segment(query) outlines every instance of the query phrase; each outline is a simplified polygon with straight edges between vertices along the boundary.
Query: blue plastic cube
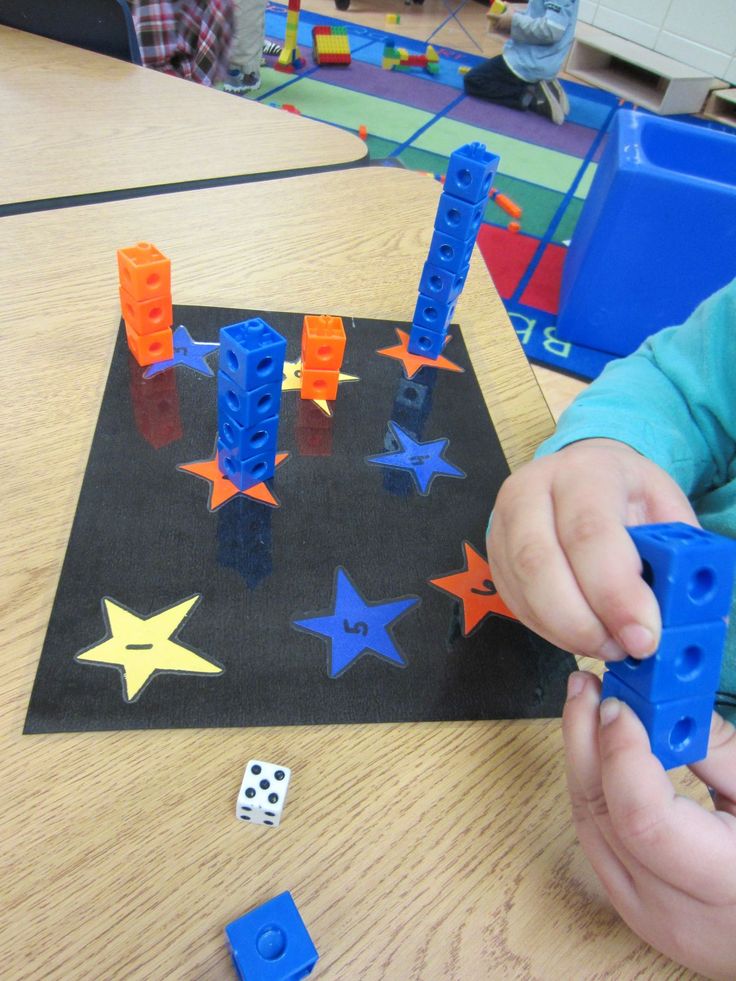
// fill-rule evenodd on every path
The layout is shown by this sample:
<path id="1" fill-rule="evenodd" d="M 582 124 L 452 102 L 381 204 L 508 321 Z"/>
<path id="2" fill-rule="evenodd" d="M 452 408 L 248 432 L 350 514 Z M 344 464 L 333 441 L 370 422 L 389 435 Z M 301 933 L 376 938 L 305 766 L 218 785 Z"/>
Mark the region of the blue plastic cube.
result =
<path id="1" fill-rule="evenodd" d="M 218 431 L 219 441 L 234 461 L 242 462 L 257 454 L 271 453 L 275 456 L 277 445 L 277 439 L 279 420 L 278 415 L 262 420 L 255 426 L 247 428 L 241 426 L 239 422 L 231 417 L 226 415 L 220 417 Z"/>
<path id="2" fill-rule="evenodd" d="M 441 353 L 444 347 L 446 336 L 446 332 L 436 332 L 414 324 L 411 329 L 408 345 L 408 349 L 409 353 L 422 356 L 436 360 Z"/>
<path id="3" fill-rule="evenodd" d="M 664 628 L 657 652 L 651 657 L 640 660 L 630 657 L 622 661 L 608 663 L 608 671 L 647 700 L 655 702 L 688 698 L 700 695 L 708 695 L 713 699 L 718 686 L 727 624 L 721 620 L 706 623 Z"/>
<path id="4" fill-rule="evenodd" d="M 444 303 L 436 300 L 419 293 L 412 322 L 413 326 L 439 333 L 445 333 L 451 322 L 455 307 L 455 303 Z"/>
<path id="5" fill-rule="evenodd" d="M 217 440 L 217 449 L 218 467 L 221 473 L 231 481 L 239 490 L 243 491 L 274 476 L 275 469 L 275 451 L 269 450 L 254 454 L 246 459 L 238 459 L 220 439 Z"/>
<path id="6" fill-rule="evenodd" d="M 736 556 L 736 541 L 681 523 L 669 523 L 632 527 L 628 529 L 642 560 L 644 578 L 654 593 L 659 604 L 664 627 L 719 620 L 728 614 L 732 597 Z"/>
<path id="7" fill-rule="evenodd" d="M 471 204 L 444 191 L 440 196 L 434 226 L 436 230 L 456 239 L 460 239 L 464 242 L 469 239 L 475 241 L 481 224 L 487 202 L 485 200 L 475 204 Z"/>
<path id="8" fill-rule="evenodd" d="M 486 202 L 499 162 L 499 157 L 486 149 L 485 145 L 478 142 L 472 142 L 461 147 L 452 153 L 450 157 L 444 185 L 446 191 L 471 203 Z"/>
<path id="9" fill-rule="evenodd" d="M 241 981 L 299 981 L 311 974 L 319 956 L 290 893 L 285 892 L 228 925 L 225 930 L 233 961 Z"/>
<path id="10" fill-rule="evenodd" d="M 435 230 L 429 246 L 428 261 L 437 267 L 454 272 L 458 272 L 464 269 L 469 265 L 476 239 L 476 233 L 471 233 L 467 239 L 462 240 L 439 231 Z"/>
<path id="11" fill-rule="evenodd" d="M 464 286 L 468 270 L 467 266 L 462 270 L 455 272 L 448 271 L 433 265 L 429 261 L 424 264 L 419 286 L 419 292 L 432 299 L 446 304 L 450 304 L 457 299 Z"/>
<path id="12" fill-rule="evenodd" d="M 603 677 L 602 698 L 615 697 L 629 706 L 642 722 L 649 736 L 651 751 L 660 761 L 665 769 L 693 763 L 704 759 L 707 753 L 711 719 L 715 698 L 702 695 L 686 699 L 657 702 L 650 702 L 625 684 L 615 675 L 607 670 Z"/>
<path id="13" fill-rule="evenodd" d="M 281 385 L 286 348 L 286 341 L 281 335 L 260 318 L 255 318 L 220 328 L 220 355 L 219 368 L 243 389 L 250 390 L 277 383 Z"/>
<path id="14" fill-rule="evenodd" d="M 248 390 L 237 384 L 224 371 L 219 371 L 217 379 L 218 389 L 218 416 L 226 415 L 235 419 L 246 428 L 257 424 L 260 420 L 278 415 L 280 411 L 282 387 L 281 381 L 258 388 Z"/>

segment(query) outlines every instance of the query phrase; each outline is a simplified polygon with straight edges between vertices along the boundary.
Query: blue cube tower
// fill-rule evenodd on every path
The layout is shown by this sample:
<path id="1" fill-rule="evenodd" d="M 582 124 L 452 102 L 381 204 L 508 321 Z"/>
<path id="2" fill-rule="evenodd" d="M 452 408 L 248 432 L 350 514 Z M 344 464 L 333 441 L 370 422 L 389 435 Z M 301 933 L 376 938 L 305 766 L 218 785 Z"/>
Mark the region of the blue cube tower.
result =
<path id="1" fill-rule="evenodd" d="M 286 340 L 259 317 L 249 320 L 224 327 L 220 331 L 220 359 L 218 375 L 218 437 L 217 448 L 219 469 L 240 490 L 244 490 L 273 476 L 274 473 Z"/>
<path id="2" fill-rule="evenodd" d="M 419 295 L 414 314 L 408 346 L 409 353 L 436 359 L 442 351 L 457 299 L 464 286 L 471 257 L 499 160 L 497 156 L 487 151 L 483 144 L 474 142 L 458 148 L 450 157 L 442 195 L 438 206 L 428 259 L 424 266 L 419 285 Z"/>
<path id="3" fill-rule="evenodd" d="M 225 930 L 235 968 L 241 981 L 299 981 L 310 974 L 319 956 L 290 893 L 285 892 L 228 925 Z"/>
<path id="4" fill-rule="evenodd" d="M 602 697 L 618 697 L 633 709 L 648 730 L 652 751 L 666 769 L 698 761 L 707 755 L 711 715 L 718 686 L 726 628 L 724 620 L 731 605 L 736 559 L 736 542 L 682 523 L 636 526 L 628 530 L 642 559 L 642 575 L 654 593 L 660 607 L 662 626 L 660 645 L 652 657 L 640 660 L 631 657 L 609 664 L 603 678 Z"/>

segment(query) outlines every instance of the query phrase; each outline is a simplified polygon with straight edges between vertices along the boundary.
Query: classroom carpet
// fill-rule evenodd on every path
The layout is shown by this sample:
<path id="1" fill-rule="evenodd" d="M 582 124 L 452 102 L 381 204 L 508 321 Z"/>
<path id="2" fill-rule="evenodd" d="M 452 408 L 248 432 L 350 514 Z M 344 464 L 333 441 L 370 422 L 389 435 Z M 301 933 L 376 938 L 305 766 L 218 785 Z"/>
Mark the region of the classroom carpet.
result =
<path id="1" fill-rule="evenodd" d="M 566 251 L 597 167 L 608 130 L 618 107 L 632 107 L 612 94 L 566 80 L 563 84 L 572 108 L 562 127 L 536 115 L 496 106 L 465 95 L 459 67 L 478 65 L 482 57 L 435 44 L 440 61 L 440 73 L 385 71 L 380 66 L 386 37 L 412 54 L 425 52 L 426 43 L 342 20 L 301 11 L 297 39 L 305 65 L 293 75 L 275 71 L 271 65 L 262 69 L 262 87 L 248 96 L 270 106 L 290 105 L 304 115 L 357 133 L 365 126 L 371 164 L 420 170 L 439 179 L 445 173 L 450 153 L 466 142 L 479 141 L 501 157 L 495 188 L 523 209 L 518 232 L 509 227 L 515 219 L 490 199 L 478 237 L 479 248 L 529 360 L 587 380 L 595 378 L 614 355 L 560 339 L 555 329 L 562 272 Z M 312 59 L 312 28 L 319 23 L 347 28 L 352 60 L 349 66 L 317 66 Z M 287 7 L 269 2 L 266 14 L 267 36 L 284 43 Z M 688 116 L 687 121 L 722 129 L 721 125 Z"/>

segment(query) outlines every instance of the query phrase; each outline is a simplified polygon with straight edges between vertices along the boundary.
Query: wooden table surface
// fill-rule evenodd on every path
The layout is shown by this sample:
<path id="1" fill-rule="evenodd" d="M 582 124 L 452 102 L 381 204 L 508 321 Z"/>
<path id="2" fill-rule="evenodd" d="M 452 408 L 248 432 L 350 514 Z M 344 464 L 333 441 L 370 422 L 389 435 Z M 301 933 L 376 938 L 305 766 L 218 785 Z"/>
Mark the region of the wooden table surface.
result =
<path id="1" fill-rule="evenodd" d="M 558 721 L 533 721 L 116 732 L 22 736 L 23 722 L 104 386 L 119 317 L 115 248 L 150 239 L 172 259 L 174 302 L 410 319 L 441 187 L 417 173 L 367 168 L 10 217 L 0 220 L 3 508 L 0 512 L 3 674 L 0 678 L 0 758 L 4 827 L 0 845 L 0 960 L 3 977 L 14 979 L 186 979 L 233 979 L 223 926 L 283 890 L 291 891 L 321 955 L 314 976 L 335 981 L 480 981 L 492 978 L 576 979 L 690 976 L 639 942 L 606 904 L 575 841 L 569 818 Z M 509 459 L 518 465 L 551 427 L 551 419 L 477 250 L 456 312 Z M 232 814 L 245 762 L 251 757 L 285 763 L 294 769 L 289 797 L 279 829 L 244 826 Z"/>
<path id="2" fill-rule="evenodd" d="M 355 134 L 261 104 L 68 45 L 0 26 L 0 117 L 2 121 L 2 180 L 0 184 L 0 206 L 13 203 L 147 186 L 351 164 L 366 157 L 366 145 Z"/>

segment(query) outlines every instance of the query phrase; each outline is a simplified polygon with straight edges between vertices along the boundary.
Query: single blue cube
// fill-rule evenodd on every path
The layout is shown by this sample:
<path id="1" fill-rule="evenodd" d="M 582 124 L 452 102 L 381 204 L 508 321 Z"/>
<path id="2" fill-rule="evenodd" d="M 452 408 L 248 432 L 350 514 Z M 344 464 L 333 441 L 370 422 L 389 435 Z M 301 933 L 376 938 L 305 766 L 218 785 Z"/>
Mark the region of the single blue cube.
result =
<path id="1" fill-rule="evenodd" d="M 251 390 L 271 384 L 281 384 L 283 376 L 283 367 L 286 349 L 286 340 L 276 331 L 260 318 L 252 319 L 224 327 L 220 329 L 220 354 L 219 369 L 227 375 L 243 389 Z"/>
<path id="2" fill-rule="evenodd" d="M 459 272 L 469 265 L 476 239 L 476 234 L 471 234 L 469 238 L 462 240 L 439 231 L 435 230 L 429 246 L 428 261 L 435 266 L 453 272 Z"/>
<path id="3" fill-rule="evenodd" d="M 681 523 L 666 523 L 632 527 L 628 529 L 642 560 L 642 575 L 654 593 L 660 607 L 662 623 L 665 627 L 719 620 L 728 614 L 732 597 L 736 556 L 736 541 Z"/>
<path id="4" fill-rule="evenodd" d="M 228 479 L 241 491 L 246 490 L 274 476 L 275 469 L 275 453 L 272 449 L 257 453 L 246 459 L 241 460 L 236 457 L 222 441 L 217 439 L 217 451 L 218 467 L 221 473 Z"/>
<path id="5" fill-rule="evenodd" d="M 446 303 L 434 300 L 420 293 L 418 297 L 412 322 L 413 326 L 439 333 L 446 333 L 454 313 L 455 303 Z"/>
<path id="6" fill-rule="evenodd" d="M 607 665 L 608 671 L 647 700 L 655 702 L 688 698 L 700 695 L 709 695 L 713 699 L 718 686 L 727 625 L 723 619 L 711 622 L 664 628 L 659 646 L 654 655 L 641 660 L 631 657 Z"/>
<path id="7" fill-rule="evenodd" d="M 218 418 L 224 414 L 235 419 L 246 428 L 257 424 L 260 420 L 279 415 L 282 389 L 281 381 L 258 388 L 248 390 L 237 384 L 223 371 L 219 371 L 217 376 L 218 394 Z"/>
<path id="8" fill-rule="evenodd" d="M 453 303 L 462 291 L 468 271 L 468 267 L 456 272 L 448 271 L 434 265 L 429 261 L 424 264 L 419 286 L 419 292 L 432 299 L 447 304 Z"/>
<path id="9" fill-rule="evenodd" d="M 407 348 L 410 354 L 418 355 L 436 360 L 441 353 L 444 347 L 446 338 L 446 332 L 436 332 L 414 324 L 411 329 Z"/>
<path id="10" fill-rule="evenodd" d="M 486 149 L 485 145 L 478 142 L 472 142 L 461 147 L 451 154 L 444 184 L 445 190 L 453 195 L 471 203 L 485 202 L 488 197 L 500 158 Z"/>
<path id="11" fill-rule="evenodd" d="M 470 203 L 454 196 L 446 191 L 440 195 L 434 226 L 437 231 L 464 242 L 471 239 L 475 242 L 483 217 L 486 205 L 485 200 L 475 204 Z"/>
<path id="12" fill-rule="evenodd" d="M 290 893 L 286 891 L 228 925 L 225 930 L 233 961 L 241 981 L 299 981 L 311 973 L 319 956 Z"/>
<path id="13" fill-rule="evenodd" d="M 234 461 L 240 463 L 258 454 L 270 453 L 275 456 L 277 445 L 277 439 L 279 420 L 278 416 L 262 420 L 257 425 L 247 428 L 241 426 L 239 422 L 231 417 L 226 415 L 220 417 L 218 431 L 219 442 Z"/>
<path id="14" fill-rule="evenodd" d="M 707 756 L 710 727 L 715 696 L 699 695 L 691 698 L 658 702 L 650 702 L 624 683 L 610 671 L 606 671 L 603 678 L 602 698 L 615 697 L 629 706 L 642 722 L 648 734 L 652 753 L 659 759 L 665 769 L 693 763 L 703 759 Z"/>

